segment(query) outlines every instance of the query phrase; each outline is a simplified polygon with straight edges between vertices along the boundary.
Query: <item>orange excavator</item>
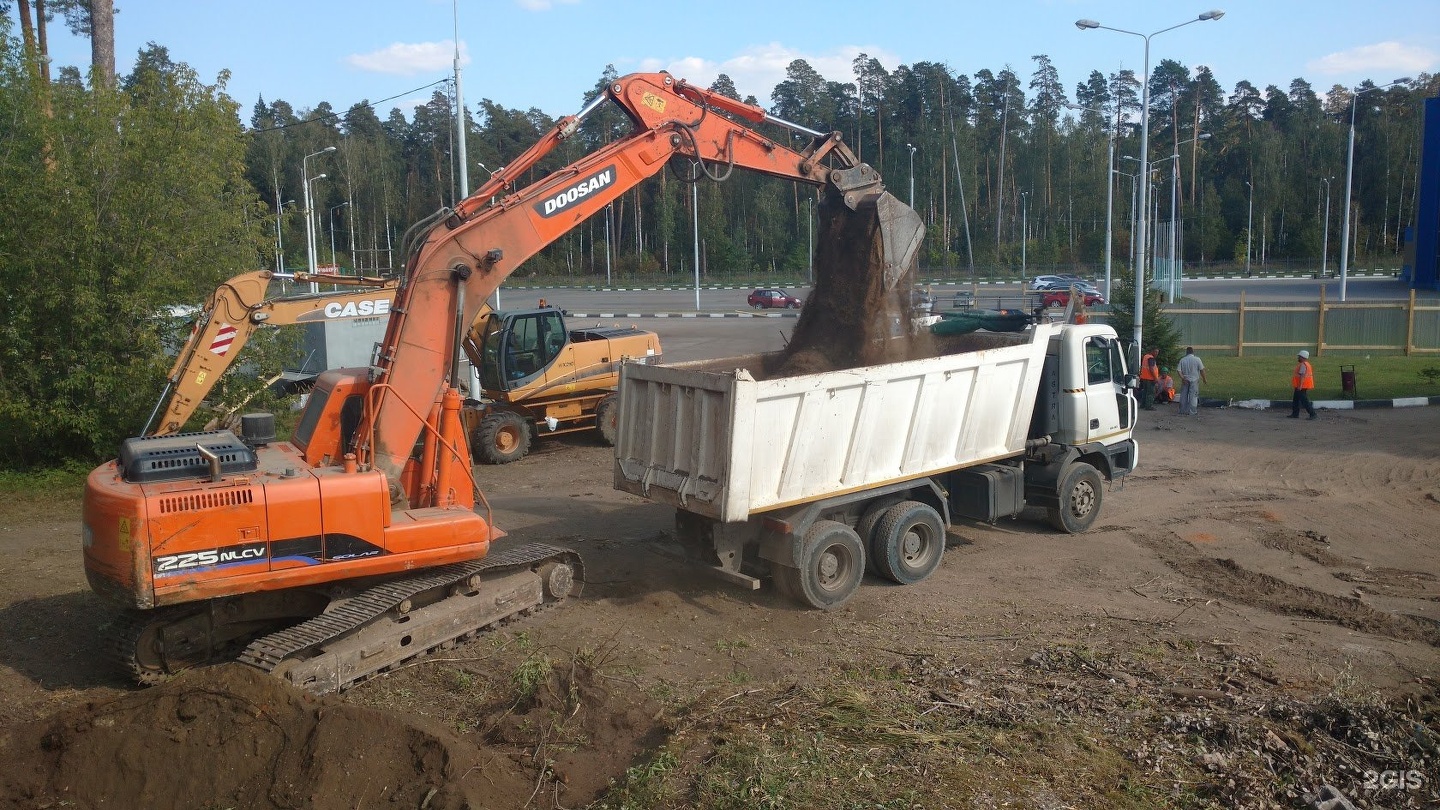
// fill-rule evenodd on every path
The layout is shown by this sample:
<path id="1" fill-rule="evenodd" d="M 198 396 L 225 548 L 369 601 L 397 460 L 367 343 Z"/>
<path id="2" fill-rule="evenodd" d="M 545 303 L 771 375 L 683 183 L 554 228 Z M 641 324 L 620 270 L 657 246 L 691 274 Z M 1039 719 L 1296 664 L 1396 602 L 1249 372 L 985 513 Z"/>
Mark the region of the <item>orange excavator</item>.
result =
<path id="1" fill-rule="evenodd" d="M 240 274 L 221 283 L 205 303 L 186 342 L 177 355 L 160 398 L 141 435 L 168 436 L 179 432 L 228 368 L 233 364 L 252 335 L 263 326 L 277 326 L 368 318 L 387 318 L 398 286 L 395 278 L 315 275 L 307 273 L 281 274 L 263 270 Z M 275 279 L 304 283 L 308 282 L 364 288 L 327 292 L 268 295 L 270 286 Z"/>
<path id="2" fill-rule="evenodd" d="M 140 682 L 153 682 L 180 669 L 233 656 L 313 691 L 335 691 L 427 651 L 453 643 L 497 621 L 562 601 L 583 578 L 582 561 L 571 551 L 546 545 L 506 543 L 474 481 L 458 387 L 464 338 L 486 299 L 522 262 L 676 159 L 690 162 L 692 175 L 723 179 L 734 167 L 821 187 L 825 217 L 858 221 L 880 240 L 876 270 L 893 289 L 918 246 L 923 227 L 918 216 L 883 189 L 878 173 L 855 157 L 837 133 L 817 133 L 659 72 L 620 77 L 577 115 L 567 117 L 471 196 L 412 228 L 406 242 L 407 265 L 384 338 L 371 368 L 330 370 L 319 377 L 290 441 L 275 441 L 272 417 L 246 415 L 241 436 L 225 431 L 126 440 L 117 459 L 94 469 L 87 482 L 83 518 L 85 571 L 92 589 L 123 608 L 112 639 L 118 658 Z M 608 99 L 622 107 L 635 126 L 629 134 L 527 185 L 519 184 L 542 159 L 575 134 L 582 119 Z M 788 129 L 777 141 L 753 128 L 763 122 Z M 812 139 L 799 151 L 787 146 L 793 131 Z"/>

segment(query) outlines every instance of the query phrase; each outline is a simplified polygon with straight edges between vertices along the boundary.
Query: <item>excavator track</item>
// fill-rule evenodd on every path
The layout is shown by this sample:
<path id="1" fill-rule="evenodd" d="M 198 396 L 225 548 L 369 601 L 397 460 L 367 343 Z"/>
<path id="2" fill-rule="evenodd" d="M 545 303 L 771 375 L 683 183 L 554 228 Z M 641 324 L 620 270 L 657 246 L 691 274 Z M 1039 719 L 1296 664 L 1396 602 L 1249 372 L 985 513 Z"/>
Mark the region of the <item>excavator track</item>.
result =
<path id="1" fill-rule="evenodd" d="M 394 666 L 455 642 L 484 628 L 563 600 L 577 583 L 583 583 L 583 563 L 574 551 L 542 544 L 529 544 L 491 553 L 481 560 L 438 567 L 382 583 L 334 604 L 319 616 L 251 641 L 237 660 L 271 673 L 303 689 L 319 694 L 340 691 Z"/>

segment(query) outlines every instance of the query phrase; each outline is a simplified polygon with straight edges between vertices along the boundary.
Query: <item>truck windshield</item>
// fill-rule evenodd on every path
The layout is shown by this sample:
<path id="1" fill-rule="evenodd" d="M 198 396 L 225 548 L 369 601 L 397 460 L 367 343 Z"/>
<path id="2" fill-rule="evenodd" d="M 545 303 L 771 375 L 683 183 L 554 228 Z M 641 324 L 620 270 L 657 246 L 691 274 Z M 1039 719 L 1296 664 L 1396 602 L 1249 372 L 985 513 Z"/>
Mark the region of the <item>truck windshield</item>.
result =
<path id="1" fill-rule="evenodd" d="M 1124 374 L 1124 365 L 1120 357 L 1118 344 L 1106 338 L 1094 337 L 1087 339 L 1085 349 L 1086 354 L 1087 384 L 1094 385 L 1112 382 L 1120 383 Z"/>

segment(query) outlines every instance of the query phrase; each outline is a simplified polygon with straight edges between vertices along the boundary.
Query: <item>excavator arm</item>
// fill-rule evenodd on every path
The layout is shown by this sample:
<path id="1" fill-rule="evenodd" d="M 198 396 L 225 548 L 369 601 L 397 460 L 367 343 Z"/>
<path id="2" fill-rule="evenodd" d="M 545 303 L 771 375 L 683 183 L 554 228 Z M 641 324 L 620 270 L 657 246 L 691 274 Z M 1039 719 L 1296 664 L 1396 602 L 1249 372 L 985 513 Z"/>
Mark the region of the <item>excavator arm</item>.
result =
<path id="1" fill-rule="evenodd" d="M 770 116 L 761 109 L 694 87 L 665 73 L 638 73 L 619 78 L 577 115 L 561 119 L 552 130 L 458 205 L 449 217 L 429 230 L 413 251 L 377 364 L 375 380 L 383 393 L 360 427 L 359 463 L 374 466 L 398 482 L 423 428 L 424 419 L 454 371 L 459 341 L 485 301 L 519 265 L 644 180 L 661 172 L 673 157 L 688 158 L 713 179 L 724 180 L 735 167 L 823 188 L 843 208 L 877 218 L 884 243 L 886 286 L 893 286 L 919 245 L 924 228 L 917 214 L 885 191 L 877 172 L 857 159 L 836 133 L 822 134 Z M 631 133 L 522 188 L 516 181 L 576 132 L 582 119 L 607 99 L 621 106 L 636 126 Z M 764 121 L 811 137 L 809 145 L 798 151 L 751 128 Z"/>
<path id="2" fill-rule="evenodd" d="M 270 271 L 255 271 L 235 276 L 218 286 L 204 305 L 167 378 L 167 384 L 141 435 L 166 436 L 180 431 L 226 370 L 233 364 L 252 335 L 263 325 L 277 326 L 387 315 L 396 290 L 396 280 L 375 277 L 325 276 L 302 273 L 279 275 Z M 270 283 L 274 278 L 364 288 L 344 291 L 265 297 Z"/>

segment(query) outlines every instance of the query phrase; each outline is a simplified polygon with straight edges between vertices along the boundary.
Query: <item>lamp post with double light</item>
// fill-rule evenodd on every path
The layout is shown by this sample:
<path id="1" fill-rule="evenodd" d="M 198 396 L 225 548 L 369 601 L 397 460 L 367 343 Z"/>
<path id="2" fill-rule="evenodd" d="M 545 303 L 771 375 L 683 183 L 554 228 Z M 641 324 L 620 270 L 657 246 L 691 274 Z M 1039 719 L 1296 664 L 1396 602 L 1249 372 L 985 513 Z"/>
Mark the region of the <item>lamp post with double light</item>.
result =
<path id="1" fill-rule="evenodd" d="M 1079 30 L 1100 29 L 1141 37 L 1144 42 L 1144 67 L 1142 84 L 1141 119 L 1140 175 L 1148 178 L 1148 139 L 1149 70 L 1150 60 L 1149 53 L 1151 37 L 1195 22 L 1221 19 L 1225 13 L 1220 10 L 1212 10 L 1202 13 L 1193 19 L 1147 34 L 1105 26 L 1096 21 L 1087 19 L 1077 20 L 1075 24 Z M 1141 356 L 1142 342 L 1144 283 L 1145 220 L 1142 215 L 1135 259 L 1135 295 L 1132 354 L 1137 366 Z M 1140 210 L 1145 211 L 1148 206 L 1146 183 L 1141 181 Z"/>
<path id="2" fill-rule="evenodd" d="M 327 175 L 322 174 L 313 178 L 308 173 L 308 160 L 313 157 L 335 151 L 336 147 L 332 145 L 324 148 L 316 152 L 305 155 L 302 159 L 302 188 L 305 211 L 307 247 L 307 270 L 313 274 L 316 268 L 316 259 L 314 222 L 312 194 L 310 188 L 310 182 L 315 179 L 321 179 Z"/>
<path id="3" fill-rule="evenodd" d="M 315 181 L 327 178 L 327 174 L 322 173 L 313 177 L 307 177 L 304 182 L 304 190 L 307 203 L 306 219 L 307 231 L 307 271 L 313 275 L 317 272 L 317 251 L 314 243 L 315 235 L 314 218 L 309 206 L 313 205 L 313 192 L 310 185 Z M 311 293 L 318 292 L 318 284 L 311 281 L 310 288 Z"/>
<path id="4" fill-rule="evenodd" d="M 1347 154 L 1345 192 L 1342 213 L 1343 222 L 1341 238 L 1340 259 L 1340 301 L 1346 301 L 1349 243 L 1349 237 L 1351 226 L 1351 197 L 1353 173 L 1354 146 L 1356 130 L 1356 112 L 1359 96 L 1365 93 L 1384 89 L 1407 82 L 1409 78 L 1401 78 L 1384 85 L 1352 90 L 1352 107 L 1347 146 Z"/>

